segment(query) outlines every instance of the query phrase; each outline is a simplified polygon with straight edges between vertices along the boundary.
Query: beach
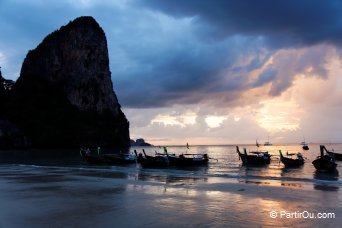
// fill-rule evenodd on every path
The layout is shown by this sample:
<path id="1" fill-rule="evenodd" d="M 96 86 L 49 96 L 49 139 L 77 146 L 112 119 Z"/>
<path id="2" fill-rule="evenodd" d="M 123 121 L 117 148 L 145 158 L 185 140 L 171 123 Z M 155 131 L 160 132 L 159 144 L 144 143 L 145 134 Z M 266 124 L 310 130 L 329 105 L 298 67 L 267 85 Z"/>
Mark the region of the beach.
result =
<path id="1" fill-rule="evenodd" d="M 209 175 L 192 175 L 186 172 L 173 172 L 150 169 L 142 169 L 137 165 L 126 167 L 103 167 L 46 166 L 26 164 L 1 164 L 0 169 L 0 227 L 139 227 L 266 227 L 277 226 L 288 227 L 292 226 L 301 227 L 335 227 L 341 223 L 342 203 L 339 183 L 333 184 L 323 182 L 294 184 L 295 181 L 283 181 L 280 185 L 276 180 L 274 185 L 271 180 L 231 179 Z M 318 213 L 330 213 L 322 215 L 329 218 L 309 218 L 313 216 L 323 216 Z"/>
<path id="2" fill-rule="evenodd" d="M 342 1 L 201 1 L 160 1 L 142 0 L 92 1 L 88 0 L 32 1 L 0 1 L 0 228 L 121 227 L 127 228 L 154 227 L 158 228 L 207 227 L 342 227 L 342 126 L 340 122 L 342 107 Z"/>

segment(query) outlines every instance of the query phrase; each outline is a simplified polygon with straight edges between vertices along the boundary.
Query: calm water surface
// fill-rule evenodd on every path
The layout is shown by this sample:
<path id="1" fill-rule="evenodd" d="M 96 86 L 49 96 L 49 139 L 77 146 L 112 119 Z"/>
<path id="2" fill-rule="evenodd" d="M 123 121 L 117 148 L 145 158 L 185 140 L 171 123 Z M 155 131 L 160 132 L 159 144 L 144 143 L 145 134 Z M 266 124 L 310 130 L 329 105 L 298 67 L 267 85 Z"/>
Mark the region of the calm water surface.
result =
<path id="1" fill-rule="evenodd" d="M 49 156 L 34 156 L 29 152 L 16 152 L 14 156 L 8 156 L 8 152 L 0 154 L 0 227 L 94 227 L 188 227 L 289 227 L 293 226 L 304 227 L 335 227 L 342 223 L 342 199 L 341 186 L 342 162 L 338 162 L 338 171 L 330 174 L 316 172 L 311 162 L 319 155 L 319 145 L 312 144 L 309 151 L 302 151 L 300 145 L 284 145 L 263 147 L 273 155 L 270 165 L 263 167 L 243 167 L 235 151 L 235 146 L 193 146 L 188 150 L 184 147 L 168 147 L 169 153 L 206 153 L 213 158 L 207 166 L 187 168 L 145 169 L 136 164 L 124 166 L 91 166 L 82 161 L 77 151 L 68 151 L 68 156 L 59 151 L 49 152 Z M 302 152 L 307 162 L 301 168 L 285 169 L 279 161 L 278 152 L 279 148 L 285 153 Z M 299 213 L 305 211 L 314 215 L 318 213 L 334 213 L 335 217 L 327 219 L 293 218 L 280 217 L 280 213 Z M 144 147 L 145 151 L 150 154 L 163 151 L 158 147 Z M 342 144 L 326 145 L 328 149 L 332 148 L 337 152 L 342 151 Z M 270 218 L 271 211 L 277 212 L 278 218 Z M 240 148 L 246 147 L 248 151 L 255 150 L 255 146 L 242 146 Z M 141 152 L 141 148 L 131 148 L 132 153 L 135 149 Z"/>

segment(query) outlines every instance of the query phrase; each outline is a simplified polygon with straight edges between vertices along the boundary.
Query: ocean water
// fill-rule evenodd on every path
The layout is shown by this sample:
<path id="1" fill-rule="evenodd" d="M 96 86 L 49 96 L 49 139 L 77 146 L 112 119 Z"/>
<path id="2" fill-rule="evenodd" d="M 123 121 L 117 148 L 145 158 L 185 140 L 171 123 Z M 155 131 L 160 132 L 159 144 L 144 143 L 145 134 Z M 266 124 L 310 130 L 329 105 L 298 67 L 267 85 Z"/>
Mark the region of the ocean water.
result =
<path id="1" fill-rule="evenodd" d="M 236 146 L 193 146 L 188 149 L 184 146 L 174 147 L 168 147 L 169 153 L 181 154 L 182 153 L 207 153 L 211 159 L 209 165 L 196 168 L 180 169 L 164 169 L 156 170 L 150 169 L 146 172 L 157 173 L 165 175 L 182 176 L 192 176 L 215 177 L 224 178 L 228 181 L 237 182 L 253 183 L 263 185 L 286 186 L 315 187 L 319 188 L 320 185 L 326 185 L 326 187 L 336 188 L 336 190 L 340 190 L 342 183 L 342 163 L 339 164 L 336 172 L 328 173 L 317 172 L 311 162 L 320 154 L 319 144 L 310 144 L 310 150 L 306 151 L 302 150 L 301 146 L 296 144 L 288 144 L 286 145 L 262 146 L 258 148 L 253 145 L 243 145 L 239 146 L 241 152 L 245 148 L 249 151 L 268 151 L 271 155 L 271 162 L 269 165 L 260 167 L 249 167 L 243 166 L 236 152 Z M 282 150 L 283 154 L 301 152 L 305 159 L 305 163 L 302 167 L 296 168 L 285 168 L 279 159 L 279 150 Z M 163 149 L 158 147 L 146 148 L 131 148 L 131 151 L 137 150 L 138 152 L 144 149 L 147 153 L 152 155 L 156 152 L 163 152 Z M 337 153 L 342 153 L 342 144 L 329 144 L 325 145 L 328 150 L 333 150 Z"/>
<path id="2" fill-rule="evenodd" d="M 268 150 L 271 155 L 271 164 L 263 167 L 243 167 L 237 155 L 235 146 L 191 146 L 189 150 L 184 146 L 176 146 L 168 147 L 169 153 L 207 153 L 211 159 L 207 166 L 184 168 L 144 169 L 138 164 L 110 166 L 97 166 L 85 164 L 77 150 L 33 151 L 0 151 L 0 227 L 91 227 L 95 226 L 104 227 L 234 227 L 252 226 L 257 227 L 280 226 L 319 227 L 323 226 L 334 227 L 342 222 L 342 162 L 338 162 L 337 171 L 332 173 L 318 173 L 311 163 L 319 154 L 319 144 L 309 144 L 310 151 L 302 151 L 301 145 L 280 145 L 261 147 L 260 150 Z M 279 148 L 285 153 L 301 152 L 306 159 L 303 167 L 288 169 L 279 162 Z M 131 152 L 144 150 L 149 154 L 164 151 L 158 147 L 132 147 Z M 342 144 L 327 144 L 326 148 L 342 153 Z M 258 149 L 253 145 L 240 145 L 240 149 L 246 147 L 248 151 Z M 317 218 L 318 213 L 324 214 L 325 218 Z M 270 216 L 274 211 L 277 215 L 276 219 Z"/>

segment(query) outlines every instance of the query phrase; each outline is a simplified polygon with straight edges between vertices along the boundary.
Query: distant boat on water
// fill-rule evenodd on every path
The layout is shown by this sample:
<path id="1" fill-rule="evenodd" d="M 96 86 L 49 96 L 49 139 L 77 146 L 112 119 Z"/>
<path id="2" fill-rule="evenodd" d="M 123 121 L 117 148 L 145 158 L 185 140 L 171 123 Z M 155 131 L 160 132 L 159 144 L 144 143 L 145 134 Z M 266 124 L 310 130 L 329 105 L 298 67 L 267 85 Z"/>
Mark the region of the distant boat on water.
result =
<path id="1" fill-rule="evenodd" d="M 264 146 L 272 146 L 272 143 L 270 143 L 269 138 L 268 136 L 268 142 L 267 140 L 264 144 Z"/>
<path id="2" fill-rule="evenodd" d="M 301 146 L 302 144 L 302 149 L 305 150 L 309 150 L 309 148 L 308 144 L 305 143 L 305 142 L 302 142 Z"/>
<path id="3" fill-rule="evenodd" d="M 308 145 L 305 141 L 305 139 L 303 136 L 303 142 L 301 142 L 302 148 L 304 150 L 309 150 L 309 146 Z"/>
<path id="4" fill-rule="evenodd" d="M 256 139 L 256 146 L 259 147 L 260 145 Z"/>

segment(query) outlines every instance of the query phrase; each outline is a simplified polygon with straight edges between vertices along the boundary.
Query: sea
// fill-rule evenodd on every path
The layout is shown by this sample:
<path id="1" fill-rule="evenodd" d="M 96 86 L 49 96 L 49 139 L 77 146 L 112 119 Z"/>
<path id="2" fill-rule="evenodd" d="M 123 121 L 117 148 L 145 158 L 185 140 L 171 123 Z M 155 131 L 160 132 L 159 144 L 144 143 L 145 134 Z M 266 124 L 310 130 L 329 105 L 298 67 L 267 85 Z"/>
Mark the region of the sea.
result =
<path id="1" fill-rule="evenodd" d="M 50 150 L 0 151 L 0 227 L 140 227 L 293 227 L 335 227 L 342 222 L 342 162 L 338 162 L 337 171 L 329 173 L 315 171 L 312 161 L 320 154 L 320 144 L 309 144 L 309 150 L 303 151 L 300 144 L 284 144 L 282 145 L 262 146 L 258 148 L 254 145 L 239 145 L 240 150 L 255 151 L 268 151 L 271 155 L 271 163 L 265 166 L 249 167 L 243 165 L 236 151 L 236 145 L 206 146 L 167 146 L 168 152 L 177 154 L 188 153 L 208 154 L 210 160 L 208 165 L 193 167 L 171 168 L 143 168 L 138 164 L 108 166 L 90 165 L 85 162 L 77 150 Z M 279 159 L 279 149 L 285 154 L 301 152 L 305 159 L 305 164 L 298 168 L 285 168 Z M 150 155 L 163 152 L 163 147 L 131 147 L 130 152 L 145 150 Z M 327 149 L 342 154 L 342 144 L 325 144 Z"/>

